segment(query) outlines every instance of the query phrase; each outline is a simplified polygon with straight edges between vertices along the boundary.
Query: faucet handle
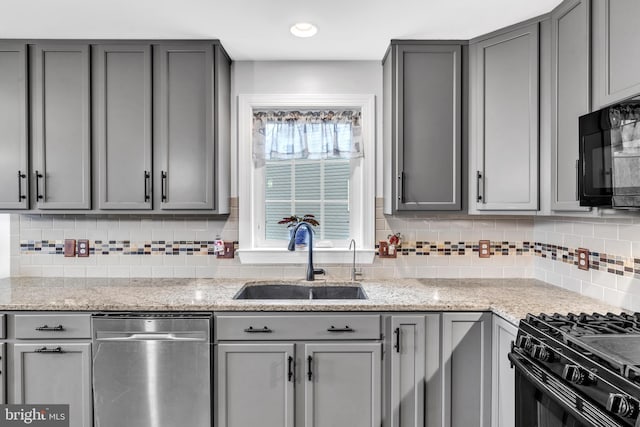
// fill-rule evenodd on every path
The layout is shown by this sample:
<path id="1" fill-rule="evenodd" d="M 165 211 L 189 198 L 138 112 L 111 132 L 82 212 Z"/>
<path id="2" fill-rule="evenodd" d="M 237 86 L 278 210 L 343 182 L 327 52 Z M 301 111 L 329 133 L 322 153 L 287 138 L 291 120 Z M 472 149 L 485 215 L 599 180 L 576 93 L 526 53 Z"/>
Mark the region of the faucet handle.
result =
<path id="1" fill-rule="evenodd" d="M 322 274 L 322 275 L 326 274 L 326 271 L 324 269 L 320 268 L 314 268 L 314 275 Z"/>

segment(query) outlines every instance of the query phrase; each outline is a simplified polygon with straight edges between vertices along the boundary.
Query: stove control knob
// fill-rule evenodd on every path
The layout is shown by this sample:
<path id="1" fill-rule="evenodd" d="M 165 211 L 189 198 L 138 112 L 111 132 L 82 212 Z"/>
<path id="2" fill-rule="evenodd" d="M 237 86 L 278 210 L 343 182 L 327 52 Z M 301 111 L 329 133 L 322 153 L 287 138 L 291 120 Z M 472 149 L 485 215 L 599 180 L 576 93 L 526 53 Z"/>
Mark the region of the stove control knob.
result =
<path id="1" fill-rule="evenodd" d="M 565 365 L 564 370 L 563 368 L 562 378 L 575 384 L 580 385 L 588 385 L 592 383 L 589 373 L 584 369 L 576 365 Z"/>
<path id="2" fill-rule="evenodd" d="M 531 338 L 527 336 L 523 335 L 519 336 L 518 335 L 516 346 L 525 350 L 529 350 L 531 348 L 532 344 Z"/>
<path id="3" fill-rule="evenodd" d="M 530 354 L 534 359 L 545 362 L 553 362 L 554 358 L 554 355 L 552 351 L 543 345 L 532 345 L 530 349 Z"/>
<path id="4" fill-rule="evenodd" d="M 612 412 L 617 415 L 624 417 L 635 417 L 638 413 L 638 402 L 625 395 L 611 393 L 607 401 L 606 407 L 608 411 Z"/>

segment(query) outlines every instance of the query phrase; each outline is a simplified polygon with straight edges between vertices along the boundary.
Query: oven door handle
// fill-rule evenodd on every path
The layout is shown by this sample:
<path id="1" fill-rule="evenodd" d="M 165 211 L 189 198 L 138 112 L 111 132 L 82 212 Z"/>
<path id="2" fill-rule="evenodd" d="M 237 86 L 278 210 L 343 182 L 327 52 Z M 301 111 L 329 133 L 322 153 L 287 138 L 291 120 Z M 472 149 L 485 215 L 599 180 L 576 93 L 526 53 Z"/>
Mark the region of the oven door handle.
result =
<path id="1" fill-rule="evenodd" d="M 528 357 L 521 353 L 516 349 L 507 356 L 518 371 L 524 375 L 536 388 L 551 398 L 560 405 L 579 421 L 583 424 L 588 425 L 596 425 L 604 427 L 625 427 L 625 425 L 620 423 L 589 400 L 586 399 L 554 374 L 543 367 L 541 367 Z M 544 374 L 540 375 L 544 380 L 538 377 L 532 368 L 536 368 Z M 577 410 L 576 405 L 581 407 L 583 410 Z M 516 389 L 516 396 L 518 392 Z"/>

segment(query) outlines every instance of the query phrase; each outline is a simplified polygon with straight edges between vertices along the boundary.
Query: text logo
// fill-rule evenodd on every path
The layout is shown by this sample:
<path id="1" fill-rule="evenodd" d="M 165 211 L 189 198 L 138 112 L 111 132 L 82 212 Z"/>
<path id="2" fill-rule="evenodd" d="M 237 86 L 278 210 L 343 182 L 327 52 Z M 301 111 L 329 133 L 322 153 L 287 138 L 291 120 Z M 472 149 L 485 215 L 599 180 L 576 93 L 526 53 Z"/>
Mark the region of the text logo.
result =
<path id="1" fill-rule="evenodd" d="M 30 426 L 31 427 L 69 427 L 69 405 L 14 405 L 0 405 L 0 427 Z"/>

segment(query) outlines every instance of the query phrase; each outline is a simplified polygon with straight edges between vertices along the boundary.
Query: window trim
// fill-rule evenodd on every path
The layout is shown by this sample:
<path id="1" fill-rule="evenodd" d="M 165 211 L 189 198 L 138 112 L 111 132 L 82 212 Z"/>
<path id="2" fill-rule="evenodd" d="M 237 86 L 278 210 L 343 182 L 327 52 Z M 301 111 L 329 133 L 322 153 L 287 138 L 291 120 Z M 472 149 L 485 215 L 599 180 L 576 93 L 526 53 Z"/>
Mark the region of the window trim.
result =
<path id="1" fill-rule="evenodd" d="M 239 94 L 238 99 L 238 193 L 240 210 L 239 215 L 239 248 L 237 252 L 241 263 L 246 264 L 298 264 L 306 262 L 307 255 L 305 251 L 288 252 L 286 247 L 278 248 L 259 247 L 257 233 L 259 210 L 256 203 L 262 199 L 258 193 L 262 189 L 255 185 L 256 173 L 252 158 L 252 140 L 253 110 L 260 108 L 293 108 L 297 107 L 314 108 L 348 107 L 361 109 L 362 118 L 362 136 L 364 156 L 356 179 L 360 179 L 362 191 L 358 198 L 354 197 L 354 208 L 360 209 L 360 222 L 353 231 L 353 237 L 356 241 L 358 249 L 357 259 L 358 263 L 373 263 L 375 255 L 374 239 L 375 228 L 375 96 L 368 94 L 311 94 L 307 95 L 295 94 Z M 351 263 L 349 248 L 314 248 L 315 259 L 317 263 L 332 264 Z"/>

